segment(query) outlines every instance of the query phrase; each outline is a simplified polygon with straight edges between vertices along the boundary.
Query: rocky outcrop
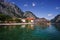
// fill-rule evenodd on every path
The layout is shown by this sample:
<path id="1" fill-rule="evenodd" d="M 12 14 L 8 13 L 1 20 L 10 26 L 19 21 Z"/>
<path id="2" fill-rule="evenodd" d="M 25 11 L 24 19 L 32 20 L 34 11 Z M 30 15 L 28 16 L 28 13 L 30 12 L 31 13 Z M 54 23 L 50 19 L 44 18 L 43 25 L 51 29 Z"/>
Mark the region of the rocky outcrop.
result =
<path id="1" fill-rule="evenodd" d="M 0 2 L 0 14 L 2 14 L 7 15 L 11 17 L 23 18 L 30 17 L 37 18 L 32 12 L 28 11 L 24 12 L 18 7 L 14 4 L 6 2 Z"/>
<path id="2" fill-rule="evenodd" d="M 38 18 L 32 13 L 33 12 L 28 11 L 24 12 L 24 15 L 22 16 L 26 17 L 30 17 L 31 19 L 31 17 L 36 18 Z"/>
<path id="3" fill-rule="evenodd" d="M 58 15 L 50 21 L 53 23 L 60 23 L 60 14 Z"/>
<path id="4" fill-rule="evenodd" d="M 44 18 L 39 18 L 35 20 L 35 23 L 41 25 L 50 25 L 50 21 Z"/>
<path id="5" fill-rule="evenodd" d="M 23 17 L 23 13 L 24 14 L 22 10 L 14 4 L 6 2 L 0 2 L 0 14 L 3 14 L 8 15 L 12 17 L 20 17 L 18 18 Z"/>

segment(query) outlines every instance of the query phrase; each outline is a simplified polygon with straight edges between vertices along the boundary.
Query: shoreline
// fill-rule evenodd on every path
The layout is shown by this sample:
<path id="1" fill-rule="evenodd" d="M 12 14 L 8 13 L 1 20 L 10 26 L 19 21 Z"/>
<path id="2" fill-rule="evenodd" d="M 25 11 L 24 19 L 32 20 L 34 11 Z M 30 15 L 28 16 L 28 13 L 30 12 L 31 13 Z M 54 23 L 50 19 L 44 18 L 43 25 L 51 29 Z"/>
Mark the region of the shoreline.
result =
<path id="1" fill-rule="evenodd" d="M 0 25 L 20 25 L 31 24 L 35 24 L 33 23 L 0 23 Z"/>

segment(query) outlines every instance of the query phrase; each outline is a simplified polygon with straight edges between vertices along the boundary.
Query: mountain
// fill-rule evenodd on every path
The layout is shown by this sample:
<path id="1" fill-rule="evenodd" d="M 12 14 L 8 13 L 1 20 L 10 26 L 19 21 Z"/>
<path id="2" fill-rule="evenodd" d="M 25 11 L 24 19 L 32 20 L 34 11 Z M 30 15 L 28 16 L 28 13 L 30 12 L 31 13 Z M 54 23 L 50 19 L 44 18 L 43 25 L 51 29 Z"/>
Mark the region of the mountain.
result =
<path id="1" fill-rule="evenodd" d="M 38 18 L 30 11 L 25 11 L 23 16 L 25 17 L 29 17 Z"/>
<path id="2" fill-rule="evenodd" d="M 7 16 L 13 17 L 22 18 L 24 13 L 21 9 L 14 4 L 13 3 L 5 2 L 0 2 L 0 14 L 9 15 Z"/>
<path id="3" fill-rule="evenodd" d="M 1 1 L 0 2 L 0 14 L 8 15 L 8 16 L 12 17 L 23 18 L 30 17 L 37 18 L 32 12 L 28 11 L 24 12 L 18 7 L 14 4 L 12 3 Z"/>
<path id="4" fill-rule="evenodd" d="M 51 20 L 52 23 L 60 23 L 60 15 L 59 13 L 56 17 Z"/>

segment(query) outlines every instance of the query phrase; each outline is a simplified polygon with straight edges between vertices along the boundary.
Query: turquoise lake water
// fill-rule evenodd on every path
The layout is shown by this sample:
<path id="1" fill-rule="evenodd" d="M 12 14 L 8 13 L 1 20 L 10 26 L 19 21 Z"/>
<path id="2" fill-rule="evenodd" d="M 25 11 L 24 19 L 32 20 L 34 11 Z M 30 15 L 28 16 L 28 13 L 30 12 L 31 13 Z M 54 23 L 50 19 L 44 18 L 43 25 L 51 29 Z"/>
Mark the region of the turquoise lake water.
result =
<path id="1" fill-rule="evenodd" d="M 19 25 L 17 26 L 0 26 L 0 40 L 60 40 L 60 26 L 58 25 L 54 25 L 46 26 L 34 25 Z"/>

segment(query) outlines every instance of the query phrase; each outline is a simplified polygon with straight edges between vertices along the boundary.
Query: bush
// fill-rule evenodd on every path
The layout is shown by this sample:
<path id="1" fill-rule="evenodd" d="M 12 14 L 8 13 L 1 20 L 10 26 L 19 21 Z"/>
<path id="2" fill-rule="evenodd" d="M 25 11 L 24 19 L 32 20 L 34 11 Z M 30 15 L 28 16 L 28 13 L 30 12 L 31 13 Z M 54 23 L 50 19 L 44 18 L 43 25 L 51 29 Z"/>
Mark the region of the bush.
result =
<path id="1" fill-rule="evenodd" d="M 9 21 L 7 20 L 12 19 L 10 16 L 2 14 L 0 14 L 0 21 Z"/>
<path id="2" fill-rule="evenodd" d="M 22 22 L 21 19 L 16 18 L 16 20 L 15 18 L 16 23 L 21 23 Z"/>

